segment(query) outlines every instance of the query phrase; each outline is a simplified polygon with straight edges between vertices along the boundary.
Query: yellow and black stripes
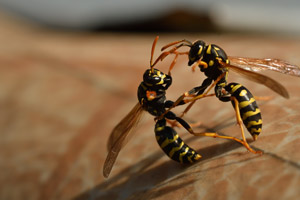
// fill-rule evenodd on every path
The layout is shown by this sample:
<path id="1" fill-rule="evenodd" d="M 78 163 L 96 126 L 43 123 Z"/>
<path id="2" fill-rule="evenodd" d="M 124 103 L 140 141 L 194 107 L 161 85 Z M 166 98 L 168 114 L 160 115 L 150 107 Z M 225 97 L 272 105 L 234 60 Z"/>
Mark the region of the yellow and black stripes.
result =
<path id="1" fill-rule="evenodd" d="M 194 150 L 183 142 L 182 140 L 173 128 L 166 126 L 166 121 L 167 120 L 163 119 L 156 122 L 155 129 L 156 139 L 159 145 L 166 154 L 167 155 L 172 159 L 178 162 L 183 163 L 192 163 L 196 161 L 202 157 Z"/>
<path id="2" fill-rule="evenodd" d="M 256 102 L 253 96 L 248 89 L 241 85 L 237 83 L 229 83 L 225 88 L 231 95 L 232 96 L 236 98 L 239 103 L 240 116 L 245 126 L 252 136 L 261 134 L 260 133 L 262 128 L 262 119 L 260 111 Z M 234 103 L 232 100 L 233 105 L 234 107 Z"/>

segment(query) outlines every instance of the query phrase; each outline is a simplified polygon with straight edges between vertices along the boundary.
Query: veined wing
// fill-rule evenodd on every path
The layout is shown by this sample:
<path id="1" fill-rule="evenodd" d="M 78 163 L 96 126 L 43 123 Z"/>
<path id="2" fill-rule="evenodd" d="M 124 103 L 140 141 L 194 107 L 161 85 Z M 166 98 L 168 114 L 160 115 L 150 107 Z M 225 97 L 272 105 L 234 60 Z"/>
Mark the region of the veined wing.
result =
<path id="1" fill-rule="evenodd" d="M 227 64 L 223 62 L 220 62 L 221 65 L 230 69 L 241 75 L 250 80 L 264 85 L 280 95 L 286 98 L 289 98 L 289 95 L 285 87 L 278 82 L 271 78 L 261 74 L 257 73 L 256 72 L 247 70 L 231 64 Z"/>
<path id="2" fill-rule="evenodd" d="M 116 126 L 111 133 L 107 144 L 108 152 L 103 168 L 103 176 L 107 178 L 108 177 L 115 162 L 119 153 L 123 146 L 127 143 L 127 139 L 129 134 L 137 124 L 140 119 L 143 112 L 143 108 L 142 107 L 138 102 L 135 106 Z"/>
<path id="3" fill-rule="evenodd" d="M 264 59 L 252 58 L 238 57 L 228 56 L 229 60 L 230 60 L 230 64 L 234 65 L 249 71 L 253 71 L 255 72 L 265 70 L 269 70 L 279 72 L 284 74 L 296 76 L 300 77 L 300 68 L 297 66 L 280 59 L 272 59 L 268 58 Z"/>

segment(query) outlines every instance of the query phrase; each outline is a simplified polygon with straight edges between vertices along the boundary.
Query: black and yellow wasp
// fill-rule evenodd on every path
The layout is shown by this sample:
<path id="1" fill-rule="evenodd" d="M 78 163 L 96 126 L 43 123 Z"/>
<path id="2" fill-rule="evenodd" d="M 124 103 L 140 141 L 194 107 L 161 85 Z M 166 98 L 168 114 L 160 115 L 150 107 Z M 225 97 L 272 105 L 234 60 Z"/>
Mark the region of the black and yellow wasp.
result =
<path id="1" fill-rule="evenodd" d="M 251 150 L 244 142 L 236 138 L 228 136 L 222 136 L 215 133 L 195 133 L 192 129 L 190 125 L 181 118 L 176 116 L 172 111 L 167 112 L 165 110 L 174 106 L 174 102 L 166 99 L 166 91 L 170 86 L 172 82 L 172 77 L 169 75 L 164 73 L 159 70 L 154 68 L 154 65 L 159 61 L 160 57 L 153 63 L 152 62 L 154 51 L 158 38 L 157 36 L 153 43 L 152 48 L 150 62 L 150 69 L 146 70 L 143 76 L 143 80 L 140 84 L 137 92 L 138 102 L 134 108 L 116 126 L 111 133 L 108 142 L 108 154 L 104 164 L 103 171 L 104 177 L 108 177 L 119 153 L 121 149 L 125 144 L 128 135 L 139 120 L 143 111 L 146 111 L 156 118 L 155 131 L 156 139 L 159 145 L 166 154 L 172 159 L 181 163 L 192 163 L 202 157 L 197 152 L 183 142 L 174 129 L 166 124 L 168 120 L 174 120 L 186 129 L 190 133 L 197 136 L 206 136 L 234 140 L 242 144 L 246 147 Z M 182 101 L 180 102 L 176 102 L 176 105 L 182 105 L 186 103 Z M 163 116 L 159 119 L 157 118 Z"/>
<path id="2" fill-rule="evenodd" d="M 201 86 L 194 88 L 188 92 L 184 93 L 173 105 L 174 108 L 178 102 L 192 102 L 183 113 L 186 113 L 197 99 L 205 97 L 209 91 L 214 87 L 215 95 L 220 101 L 226 102 L 231 101 L 236 113 L 236 118 L 241 130 L 243 140 L 247 146 L 247 144 L 242 125 L 243 122 L 255 141 L 262 130 L 262 119 L 261 114 L 255 99 L 248 89 L 237 83 L 227 83 L 227 78 L 229 70 L 232 70 L 242 75 L 251 80 L 268 87 L 285 98 L 289 98 L 287 90 L 278 82 L 264 75 L 257 73 L 257 71 L 270 70 L 300 77 L 300 68 L 296 66 L 279 59 L 261 59 L 253 58 L 233 57 L 227 56 L 224 50 L 220 47 L 214 44 L 206 44 L 203 40 L 198 40 L 193 43 L 184 39 L 185 40 L 176 41 L 166 45 L 162 49 L 163 52 L 158 59 L 162 60 L 170 54 L 175 54 L 175 57 L 169 69 L 169 75 L 176 62 L 177 57 L 180 55 L 188 55 L 188 65 L 193 66 L 193 70 L 197 65 L 207 78 L 203 81 Z M 189 51 L 183 52 L 176 51 L 183 46 L 189 47 Z M 250 148 L 248 149 L 254 153 L 263 153 L 259 151 L 254 151 Z M 194 97 L 185 101 L 185 97 Z M 172 46 L 175 46 L 167 51 L 163 51 Z M 166 111 L 167 113 L 171 108 Z"/>

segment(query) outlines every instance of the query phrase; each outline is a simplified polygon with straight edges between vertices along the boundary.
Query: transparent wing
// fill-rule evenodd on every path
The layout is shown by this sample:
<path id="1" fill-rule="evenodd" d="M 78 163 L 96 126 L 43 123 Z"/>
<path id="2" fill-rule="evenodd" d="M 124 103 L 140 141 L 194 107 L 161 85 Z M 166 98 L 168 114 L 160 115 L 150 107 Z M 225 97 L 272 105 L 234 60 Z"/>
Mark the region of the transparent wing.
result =
<path id="1" fill-rule="evenodd" d="M 268 59 L 270 58 L 264 59 L 252 58 L 238 57 L 228 56 L 229 60 L 232 65 L 237 66 L 246 70 L 251 71 L 258 72 L 256 71 L 269 70 L 274 71 L 286 74 L 300 77 L 300 68 L 285 61 L 280 59 Z"/>
<path id="2" fill-rule="evenodd" d="M 108 154 L 105 161 L 103 168 L 103 176 L 107 178 L 108 177 L 115 162 L 119 153 L 122 148 L 127 142 L 128 136 L 129 134 L 137 124 L 142 116 L 143 110 L 140 104 L 138 102 L 135 106 L 116 126 L 111 133 L 107 144 Z"/>
<path id="3" fill-rule="evenodd" d="M 289 98 L 289 95 L 285 87 L 278 82 L 271 78 L 261 74 L 257 73 L 256 72 L 247 70 L 248 69 L 241 68 L 237 66 L 231 64 L 227 64 L 223 62 L 220 62 L 221 65 L 230 69 L 241 75 L 250 80 L 264 85 L 280 95 L 286 98 Z"/>

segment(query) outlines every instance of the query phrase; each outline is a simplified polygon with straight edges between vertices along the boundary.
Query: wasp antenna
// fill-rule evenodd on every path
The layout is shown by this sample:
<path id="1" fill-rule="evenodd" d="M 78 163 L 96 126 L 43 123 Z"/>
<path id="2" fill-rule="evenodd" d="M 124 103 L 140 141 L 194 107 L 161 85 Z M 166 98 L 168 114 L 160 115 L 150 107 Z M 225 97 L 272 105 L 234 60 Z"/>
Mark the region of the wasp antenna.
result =
<path id="1" fill-rule="evenodd" d="M 192 46 L 192 42 L 189 41 L 185 39 L 182 40 L 173 42 L 166 45 L 161 48 L 161 51 L 163 51 L 168 48 L 174 45 L 178 45 L 176 44 L 183 43 L 179 45 L 175 48 L 178 48 L 182 46 Z"/>
<path id="2" fill-rule="evenodd" d="M 193 43 L 188 40 L 184 39 L 183 42 L 186 42 L 186 45 L 183 46 L 187 46 L 191 47 Z"/>
<path id="3" fill-rule="evenodd" d="M 159 38 L 159 36 L 156 36 L 156 37 L 153 43 L 151 51 L 150 64 L 150 66 L 153 72 L 153 57 L 156 45 L 157 42 Z"/>
<path id="4" fill-rule="evenodd" d="M 193 44 L 186 43 L 182 43 L 174 47 L 177 49 L 183 46 L 186 46 L 191 47 L 192 45 Z"/>

